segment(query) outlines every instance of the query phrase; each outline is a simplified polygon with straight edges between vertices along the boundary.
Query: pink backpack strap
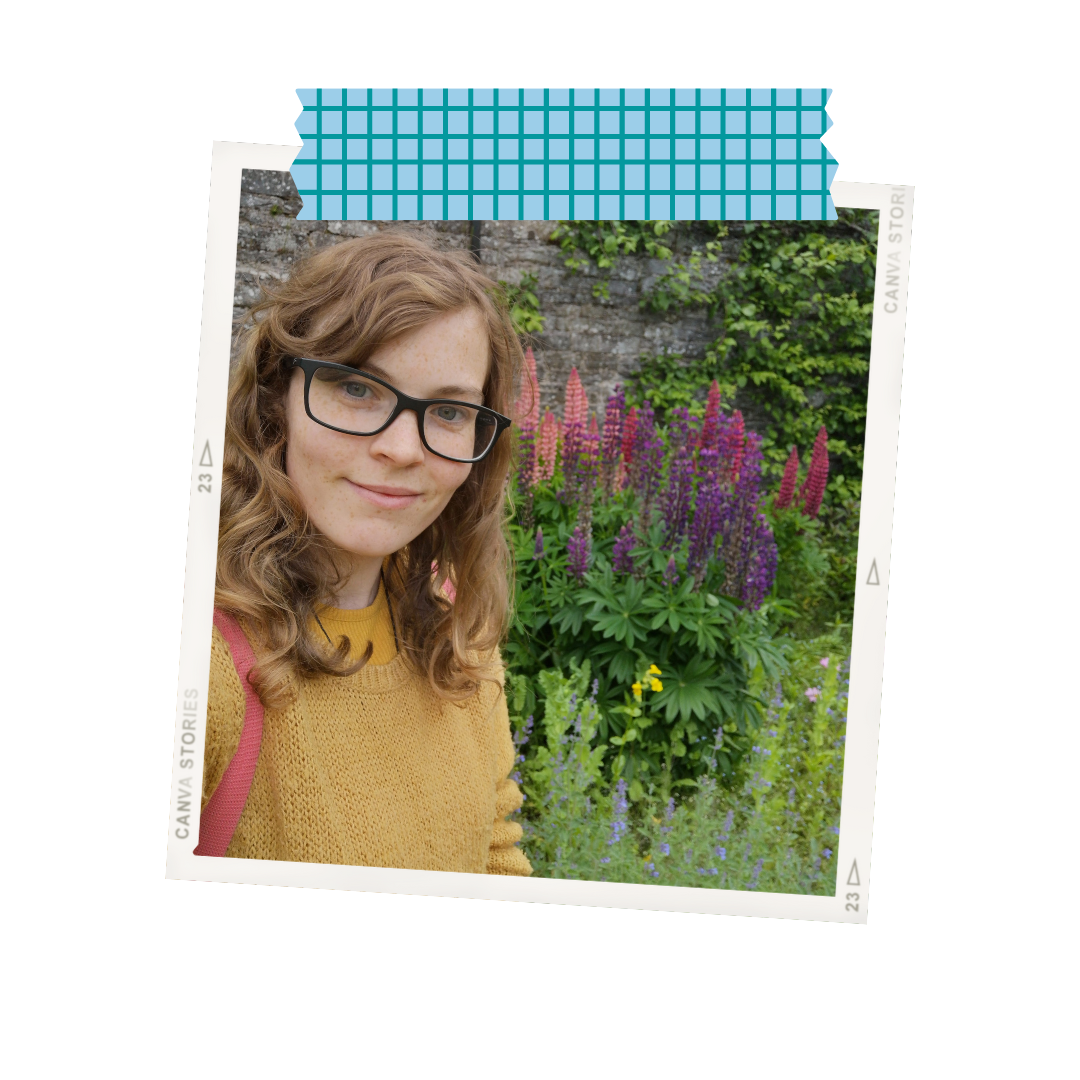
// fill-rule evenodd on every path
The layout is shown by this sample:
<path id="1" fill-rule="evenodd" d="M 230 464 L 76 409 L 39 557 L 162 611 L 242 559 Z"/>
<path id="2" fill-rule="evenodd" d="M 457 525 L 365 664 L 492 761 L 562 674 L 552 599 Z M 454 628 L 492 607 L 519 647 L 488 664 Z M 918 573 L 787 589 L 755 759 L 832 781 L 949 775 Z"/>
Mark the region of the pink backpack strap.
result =
<path id="1" fill-rule="evenodd" d="M 196 855 L 223 857 L 236 829 L 249 795 L 262 741 L 264 708 L 249 680 L 249 675 L 255 664 L 255 657 L 249 641 L 235 618 L 215 607 L 213 622 L 227 642 L 245 695 L 245 714 L 238 748 L 201 815 L 198 846 L 193 850 Z"/>

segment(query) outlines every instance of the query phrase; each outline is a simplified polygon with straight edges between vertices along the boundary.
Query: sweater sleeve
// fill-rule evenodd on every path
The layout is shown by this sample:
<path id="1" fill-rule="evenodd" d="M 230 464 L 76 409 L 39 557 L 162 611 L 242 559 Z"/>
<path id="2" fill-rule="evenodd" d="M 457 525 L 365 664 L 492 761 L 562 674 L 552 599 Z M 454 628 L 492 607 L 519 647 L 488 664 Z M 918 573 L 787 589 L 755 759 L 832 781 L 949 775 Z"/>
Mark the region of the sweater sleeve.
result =
<path id="1" fill-rule="evenodd" d="M 505 691 L 500 691 L 494 707 L 493 720 L 498 751 L 495 818 L 486 869 L 486 873 L 528 876 L 533 872 L 526 854 L 517 846 L 523 835 L 522 826 L 516 821 L 506 821 L 507 816 L 519 809 L 523 801 L 523 796 L 514 780 L 510 778 L 515 762 L 515 753 L 510 728 Z"/>
<path id="2" fill-rule="evenodd" d="M 202 797 L 201 806 L 205 807 L 237 750 L 243 729 L 246 703 L 243 689 L 227 643 L 218 629 L 213 628 L 208 698 Z"/>

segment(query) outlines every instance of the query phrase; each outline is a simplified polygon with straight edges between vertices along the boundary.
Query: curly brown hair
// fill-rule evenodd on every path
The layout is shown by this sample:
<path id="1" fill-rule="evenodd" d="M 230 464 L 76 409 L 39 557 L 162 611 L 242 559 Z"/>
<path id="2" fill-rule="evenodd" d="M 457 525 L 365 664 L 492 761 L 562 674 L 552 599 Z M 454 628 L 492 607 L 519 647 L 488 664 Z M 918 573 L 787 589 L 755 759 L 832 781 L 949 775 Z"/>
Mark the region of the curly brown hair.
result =
<path id="1" fill-rule="evenodd" d="M 228 396 L 215 605 L 238 616 L 260 647 L 258 671 L 252 682 L 266 706 L 283 705 L 291 696 L 291 678 L 323 674 L 347 675 L 359 669 L 372 655 L 351 663 L 347 640 L 332 654 L 311 630 L 315 610 L 332 599 L 344 576 L 333 545 L 313 527 L 285 472 L 286 428 L 285 401 L 295 356 L 308 356 L 358 367 L 381 346 L 442 313 L 471 307 L 480 312 L 490 341 L 490 364 L 483 399 L 492 408 L 509 416 L 523 364 L 522 349 L 500 291 L 466 253 L 443 251 L 403 231 L 387 230 L 368 237 L 344 241 L 302 260 L 285 283 L 266 289 L 243 333 Z M 503 436 L 485 459 L 474 465 L 435 523 L 384 561 L 384 577 L 404 661 L 443 699 L 459 701 L 474 695 L 482 679 L 495 679 L 486 661 L 507 632 L 513 588 L 513 563 L 507 539 L 507 482 L 515 440 Z M 457 591 L 451 604 L 441 590 L 448 579 Z"/>

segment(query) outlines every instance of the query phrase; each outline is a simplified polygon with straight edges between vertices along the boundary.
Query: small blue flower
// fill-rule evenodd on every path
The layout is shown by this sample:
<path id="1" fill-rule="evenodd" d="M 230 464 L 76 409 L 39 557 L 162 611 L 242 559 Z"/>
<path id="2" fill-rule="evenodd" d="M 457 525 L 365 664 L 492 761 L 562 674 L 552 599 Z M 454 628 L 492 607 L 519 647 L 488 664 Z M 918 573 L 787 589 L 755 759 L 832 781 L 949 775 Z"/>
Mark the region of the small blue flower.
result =
<path id="1" fill-rule="evenodd" d="M 660 844 L 658 849 L 661 855 L 666 855 L 670 854 L 670 844 L 665 842 Z"/>
<path id="2" fill-rule="evenodd" d="M 831 830 L 835 835 L 839 835 L 840 830 L 838 826 L 833 826 L 832 825 Z"/>
<path id="3" fill-rule="evenodd" d="M 603 857 L 599 860 L 601 864 L 606 864 L 611 862 L 610 857 Z"/>
<path id="4" fill-rule="evenodd" d="M 714 850 L 716 856 L 722 860 L 726 860 L 726 848 L 721 846 L 716 846 Z"/>
<path id="5" fill-rule="evenodd" d="M 832 853 L 833 853 L 831 849 L 825 848 L 822 853 L 823 857 L 827 859 L 831 857 Z"/>

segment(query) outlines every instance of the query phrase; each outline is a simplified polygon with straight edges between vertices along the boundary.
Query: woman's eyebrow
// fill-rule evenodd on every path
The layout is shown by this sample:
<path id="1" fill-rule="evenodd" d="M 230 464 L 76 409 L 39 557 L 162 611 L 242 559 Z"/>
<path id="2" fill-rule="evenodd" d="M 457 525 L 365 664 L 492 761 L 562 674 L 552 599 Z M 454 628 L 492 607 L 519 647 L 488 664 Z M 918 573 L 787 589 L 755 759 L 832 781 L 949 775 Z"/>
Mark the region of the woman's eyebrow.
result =
<path id="1" fill-rule="evenodd" d="M 436 397 L 452 396 L 459 398 L 469 396 L 476 398 L 482 403 L 484 399 L 483 390 L 475 387 L 451 384 L 437 388 L 431 396 Z M 390 374 L 378 365 L 373 363 L 364 363 L 361 368 L 394 385 L 394 381 Z"/>

